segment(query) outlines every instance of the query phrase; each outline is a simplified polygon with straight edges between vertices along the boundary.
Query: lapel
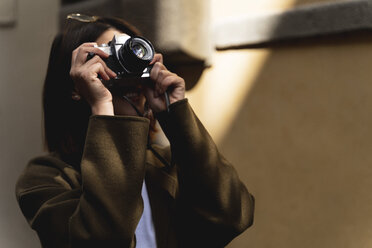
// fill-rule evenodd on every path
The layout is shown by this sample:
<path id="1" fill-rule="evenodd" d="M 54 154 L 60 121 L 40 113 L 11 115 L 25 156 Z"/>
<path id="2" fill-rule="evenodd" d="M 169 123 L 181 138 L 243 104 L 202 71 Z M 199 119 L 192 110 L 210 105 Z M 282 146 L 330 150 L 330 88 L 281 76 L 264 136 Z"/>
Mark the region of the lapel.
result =
<path id="1" fill-rule="evenodd" d="M 174 228 L 172 225 L 172 218 L 174 210 L 175 199 L 178 191 L 178 184 L 176 174 L 176 168 L 167 169 L 165 165 L 155 156 L 151 150 L 147 150 L 147 165 L 145 179 L 152 211 L 152 215 L 156 233 L 157 244 L 159 248 L 168 247 L 175 247 L 175 239 Z M 159 149 L 155 148 L 158 153 L 164 158 L 169 161 L 170 156 L 168 156 L 170 150 Z"/>

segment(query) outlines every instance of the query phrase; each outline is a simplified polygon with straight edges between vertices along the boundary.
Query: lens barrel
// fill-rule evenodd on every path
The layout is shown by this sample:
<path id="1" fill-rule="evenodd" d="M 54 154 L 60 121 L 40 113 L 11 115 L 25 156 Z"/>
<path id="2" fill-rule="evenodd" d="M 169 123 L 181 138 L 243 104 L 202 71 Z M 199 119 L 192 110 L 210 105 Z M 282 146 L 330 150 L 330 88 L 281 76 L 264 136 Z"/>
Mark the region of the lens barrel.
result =
<path id="1" fill-rule="evenodd" d="M 127 40 L 123 46 L 119 49 L 118 53 L 119 61 L 125 68 L 129 73 L 142 73 L 144 70 L 154 58 L 155 52 L 154 48 L 150 41 L 142 37 L 136 36 Z"/>

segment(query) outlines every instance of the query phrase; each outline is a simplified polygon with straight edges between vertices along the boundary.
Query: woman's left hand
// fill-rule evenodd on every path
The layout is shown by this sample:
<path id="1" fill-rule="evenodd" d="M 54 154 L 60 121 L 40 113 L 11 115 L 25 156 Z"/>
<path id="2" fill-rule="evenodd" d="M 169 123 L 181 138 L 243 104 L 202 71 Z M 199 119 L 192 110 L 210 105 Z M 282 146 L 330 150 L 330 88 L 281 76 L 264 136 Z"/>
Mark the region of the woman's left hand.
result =
<path id="1" fill-rule="evenodd" d="M 155 54 L 153 61 L 149 64 L 154 66 L 153 67 L 150 74 L 150 77 L 154 84 L 152 87 L 148 86 L 145 91 L 145 95 L 148 103 L 151 109 L 155 112 L 160 112 L 166 110 L 165 93 L 168 92 L 170 104 L 176 102 L 185 98 L 185 83 L 184 79 L 180 77 L 176 74 L 171 72 L 164 66 L 163 62 L 163 58 L 161 54 Z"/>

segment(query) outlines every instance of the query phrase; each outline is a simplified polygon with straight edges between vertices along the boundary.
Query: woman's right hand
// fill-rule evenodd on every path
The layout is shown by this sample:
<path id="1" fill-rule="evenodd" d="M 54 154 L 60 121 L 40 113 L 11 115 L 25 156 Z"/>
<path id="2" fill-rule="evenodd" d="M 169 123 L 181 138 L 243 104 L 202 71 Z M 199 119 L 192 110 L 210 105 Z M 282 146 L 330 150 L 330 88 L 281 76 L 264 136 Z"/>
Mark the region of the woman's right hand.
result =
<path id="1" fill-rule="evenodd" d="M 81 96 L 88 102 L 91 107 L 93 115 L 113 115 L 114 113 L 112 101 L 112 96 L 109 90 L 106 88 L 98 77 L 99 75 L 104 81 L 117 76 L 105 63 L 102 58 L 106 58 L 110 56 L 100 49 L 93 46 L 97 43 L 84 43 L 74 50 L 72 55 L 70 75 L 75 84 L 75 93 Z M 89 53 L 97 54 L 92 59 L 86 60 Z"/>

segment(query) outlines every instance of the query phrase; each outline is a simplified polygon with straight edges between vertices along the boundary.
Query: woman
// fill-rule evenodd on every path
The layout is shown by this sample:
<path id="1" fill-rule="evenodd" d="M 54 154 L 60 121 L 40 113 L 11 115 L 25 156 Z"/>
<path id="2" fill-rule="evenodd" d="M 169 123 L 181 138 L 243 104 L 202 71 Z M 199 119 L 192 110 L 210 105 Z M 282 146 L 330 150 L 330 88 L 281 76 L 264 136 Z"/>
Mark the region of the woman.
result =
<path id="1" fill-rule="evenodd" d="M 211 138 L 194 113 L 184 96 L 185 90 L 184 80 L 164 67 L 161 54 L 156 55 L 151 63 L 153 67 L 150 74 L 152 85 L 133 88 L 118 95 L 113 94 L 102 84 L 102 80 L 108 80 L 117 76 L 103 61 L 109 56 L 94 45 L 107 44 L 115 34 L 125 33 L 130 36 L 139 35 L 137 30 L 123 21 L 113 18 L 70 16 L 62 33 L 53 41 L 43 95 L 45 139 L 49 154 L 32 159 L 17 182 L 16 193 L 21 210 L 32 228 L 37 232 L 43 247 L 223 247 L 252 224 L 254 200 L 238 177 L 235 170 L 219 152 Z M 154 131 L 154 113 L 169 141 L 171 147 L 164 148 L 151 144 L 151 135 Z M 168 111 L 164 95 L 167 91 L 170 104 Z M 96 54 L 92 59 L 87 60 L 87 55 Z"/>

